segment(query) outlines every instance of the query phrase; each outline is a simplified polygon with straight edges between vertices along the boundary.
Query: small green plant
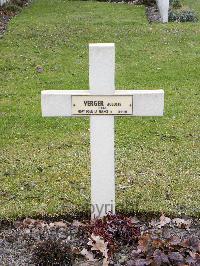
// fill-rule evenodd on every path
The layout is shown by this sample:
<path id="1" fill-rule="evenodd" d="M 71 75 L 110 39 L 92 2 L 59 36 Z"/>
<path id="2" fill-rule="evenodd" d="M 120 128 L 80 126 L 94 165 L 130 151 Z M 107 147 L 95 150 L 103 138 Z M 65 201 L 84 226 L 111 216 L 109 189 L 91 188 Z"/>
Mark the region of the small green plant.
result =
<path id="1" fill-rule="evenodd" d="M 154 6 L 156 4 L 156 0 L 143 0 L 142 3 L 143 4 L 147 6 Z"/>
<path id="2" fill-rule="evenodd" d="M 182 4 L 180 0 L 170 0 L 170 6 L 171 4 L 172 8 L 177 9 L 182 7 Z"/>
<path id="3" fill-rule="evenodd" d="M 198 20 L 197 16 L 196 16 L 195 12 L 194 12 L 190 10 L 182 10 L 178 12 L 176 11 L 171 10 L 169 13 L 169 21 L 173 22 L 177 21 L 175 22 L 197 22 Z"/>
<path id="4" fill-rule="evenodd" d="M 21 7 L 23 7 L 25 1 L 23 0 L 11 0 L 11 3 L 14 5 Z"/>
<path id="5" fill-rule="evenodd" d="M 15 4 L 9 3 L 5 5 L 5 7 L 6 11 L 15 13 L 20 12 L 22 8 L 19 6 Z"/>
<path id="6" fill-rule="evenodd" d="M 41 266 L 50 265 L 55 266 L 53 265 L 71 266 L 73 261 L 73 258 L 71 250 L 66 244 L 59 240 L 53 239 L 48 239 L 38 243 L 33 252 L 33 258 L 32 260 L 36 265 Z"/>

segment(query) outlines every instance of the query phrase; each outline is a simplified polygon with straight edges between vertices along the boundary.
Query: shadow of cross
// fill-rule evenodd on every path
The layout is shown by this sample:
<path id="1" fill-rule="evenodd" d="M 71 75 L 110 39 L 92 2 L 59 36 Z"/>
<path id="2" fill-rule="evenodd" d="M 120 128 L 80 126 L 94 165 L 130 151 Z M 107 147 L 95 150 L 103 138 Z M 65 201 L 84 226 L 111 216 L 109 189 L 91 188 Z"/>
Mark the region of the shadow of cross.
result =
<path id="1" fill-rule="evenodd" d="M 164 90 L 115 90 L 115 44 L 99 43 L 101 44 L 89 44 L 89 91 L 83 90 L 49 90 L 41 92 L 42 110 L 43 117 L 55 117 L 59 116 L 66 117 L 71 117 L 90 116 L 90 134 L 91 156 L 91 219 L 102 217 L 109 212 L 115 213 L 115 181 L 114 158 L 114 116 L 162 116 L 164 105 Z"/>

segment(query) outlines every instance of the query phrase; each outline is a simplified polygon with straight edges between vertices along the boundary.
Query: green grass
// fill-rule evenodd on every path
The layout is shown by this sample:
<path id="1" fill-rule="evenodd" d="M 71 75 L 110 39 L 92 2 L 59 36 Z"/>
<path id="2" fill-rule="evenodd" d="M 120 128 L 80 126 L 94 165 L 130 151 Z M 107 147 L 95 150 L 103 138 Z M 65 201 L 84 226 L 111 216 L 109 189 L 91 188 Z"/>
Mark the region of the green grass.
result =
<path id="1" fill-rule="evenodd" d="M 90 177 L 89 142 L 89 119 L 69 118 L 41 118 L 40 91 L 46 89 L 88 89 L 88 42 L 114 42 L 116 46 L 116 88 L 137 89 L 165 89 L 165 116 L 158 118 L 116 118 L 116 166 L 117 212 L 163 212 L 176 215 L 183 214 L 200 216 L 200 172 L 198 159 L 200 151 L 199 138 L 200 128 L 199 109 L 200 77 L 200 23 L 171 23 L 164 25 L 158 23 L 147 24 L 144 7 L 140 6 L 94 2 L 79 2 L 59 0 L 38 0 L 11 21 L 7 32 L 0 41 L 1 133 L 0 219 L 42 215 L 72 215 L 84 212 L 89 213 Z M 184 1 L 190 5 L 200 14 L 200 2 L 195 0 Z M 37 73 L 35 69 L 39 65 L 43 66 L 45 72 Z"/>

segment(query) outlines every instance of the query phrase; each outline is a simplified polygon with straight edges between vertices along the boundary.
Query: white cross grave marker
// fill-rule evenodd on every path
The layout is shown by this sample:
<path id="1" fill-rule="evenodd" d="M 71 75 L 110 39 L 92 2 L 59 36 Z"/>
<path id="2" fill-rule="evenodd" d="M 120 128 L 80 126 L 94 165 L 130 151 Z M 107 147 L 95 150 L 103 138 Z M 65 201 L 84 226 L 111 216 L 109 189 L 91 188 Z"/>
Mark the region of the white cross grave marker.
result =
<path id="1" fill-rule="evenodd" d="M 101 217 L 110 212 L 115 213 L 115 182 L 114 159 L 114 116 L 128 116 L 162 116 L 164 105 L 164 90 L 115 90 L 115 44 L 89 44 L 89 83 L 90 91 L 80 90 L 52 90 L 42 91 L 41 95 L 42 107 L 42 115 L 46 117 L 55 117 L 60 116 L 65 117 L 90 116 L 90 133 L 91 155 L 91 219 Z"/>

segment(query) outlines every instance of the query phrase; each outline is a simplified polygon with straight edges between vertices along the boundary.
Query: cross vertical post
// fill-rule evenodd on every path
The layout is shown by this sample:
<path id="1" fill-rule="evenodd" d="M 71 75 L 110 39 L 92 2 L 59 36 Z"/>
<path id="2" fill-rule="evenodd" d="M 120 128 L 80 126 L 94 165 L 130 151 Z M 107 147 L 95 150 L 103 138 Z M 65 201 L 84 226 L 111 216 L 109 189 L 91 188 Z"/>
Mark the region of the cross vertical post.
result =
<path id="1" fill-rule="evenodd" d="M 115 184 L 114 161 L 114 116 L 99 115 L 99 116 L 92 115 L 90 118 L 90 130 L 91 152 L 91 218 L 102 217 L 108 212 L 115 213 Z M 90 44 L 89 49 L 89 77 L 90 93 L 94 95 L 113 95 L 115 91 L 115 48 L 114 44 Z"/>
<path id="2" fill-rule="evenodd" d="M 157 0 L 157 3 L 159 11 L 161 18 L 161 22 L 166 23 L 168 23 L 168 19 L 169 5 L 169 0 Z"/>

